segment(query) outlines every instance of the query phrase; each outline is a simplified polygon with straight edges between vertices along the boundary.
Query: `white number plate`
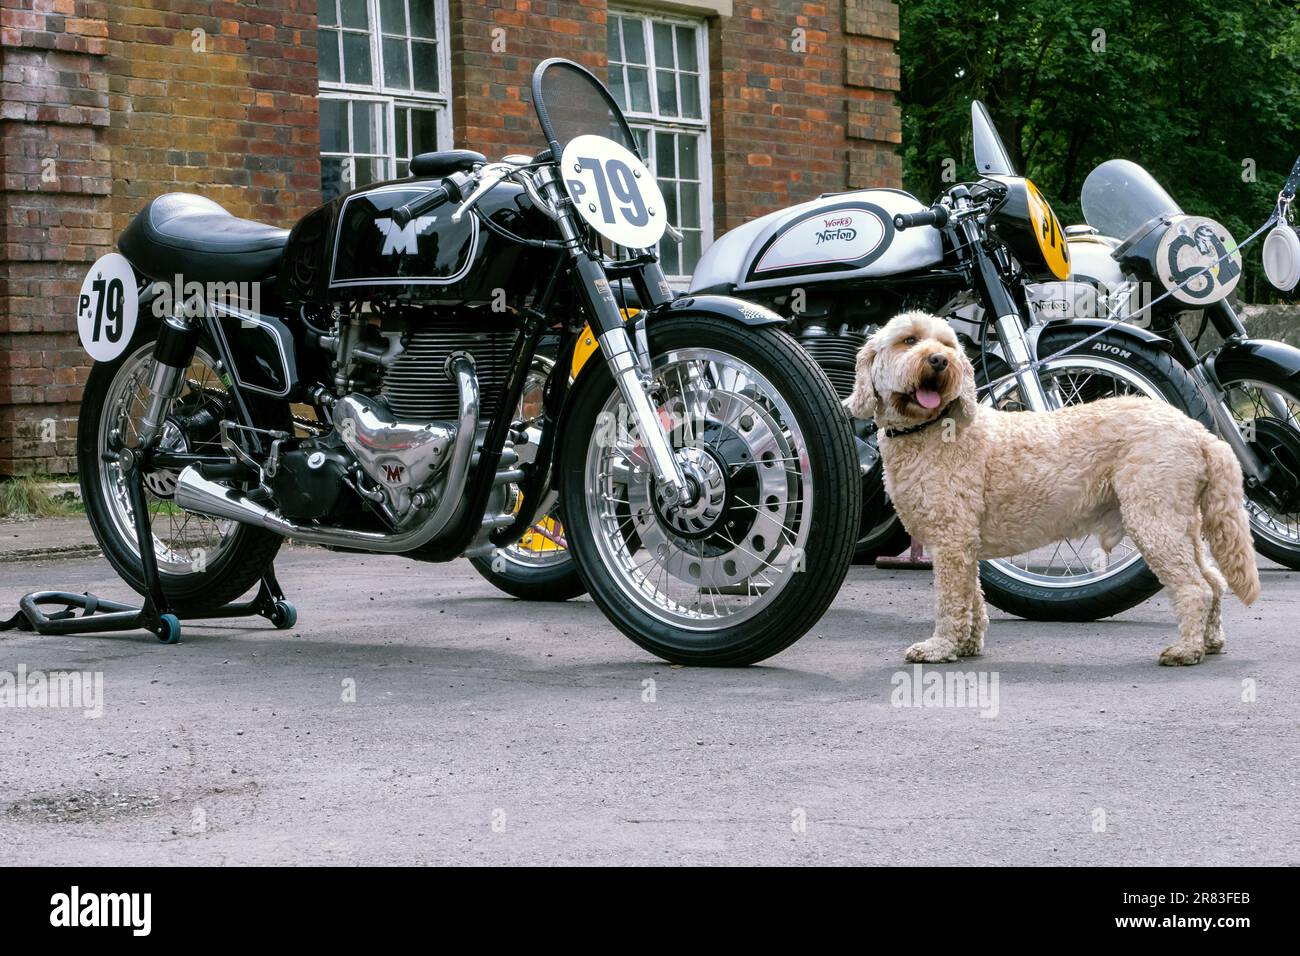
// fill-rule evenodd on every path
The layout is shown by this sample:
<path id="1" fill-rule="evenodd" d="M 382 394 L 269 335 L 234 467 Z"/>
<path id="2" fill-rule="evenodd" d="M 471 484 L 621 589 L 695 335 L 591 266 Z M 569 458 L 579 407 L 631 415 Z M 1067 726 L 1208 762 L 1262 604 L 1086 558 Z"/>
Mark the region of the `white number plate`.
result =
<path id="1" fill-rule="evenodd" d="M 612 140 L 597 135 L 582 135 L 572 139 L 564 149 L 561 164 L 562 177 L 568 193 L 580 215 L 600 234 L 617 244 L 630 249 L 641 249 L 654 246 L 666 230 L 665 204 L 655 178 L 632 152 Z"/>
<path id="2" fill-rule="evenodd" d="M 126 258 L 118 253 L 108 253 L 95 262 L 84 279 L 77 301 L 77 318 L 79 337 L 84 349 L 95 361 L 106 362 L 117 358 L 129 345 L 135 329 L 138 310 L 138 295 L 134 271 Z"/>

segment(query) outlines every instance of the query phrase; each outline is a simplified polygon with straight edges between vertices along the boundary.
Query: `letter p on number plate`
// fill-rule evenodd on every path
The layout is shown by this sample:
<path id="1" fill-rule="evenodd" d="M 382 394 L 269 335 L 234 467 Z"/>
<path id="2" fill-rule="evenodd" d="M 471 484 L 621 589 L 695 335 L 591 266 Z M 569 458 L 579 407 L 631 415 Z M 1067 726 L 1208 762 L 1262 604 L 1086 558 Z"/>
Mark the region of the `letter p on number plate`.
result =
<path id="1" fill-rule="evenodd" d="M 578 212 L 600 235 L 627 249 L 642 249 L 654 246 L 662 236 L 667 227 L 665 203 L 654 176 L 630 150 L 607 138 L 594 135 L 580 135 L 571 140 L 564 149 L 561 164 L 561 172 L 566 189 Z"/>

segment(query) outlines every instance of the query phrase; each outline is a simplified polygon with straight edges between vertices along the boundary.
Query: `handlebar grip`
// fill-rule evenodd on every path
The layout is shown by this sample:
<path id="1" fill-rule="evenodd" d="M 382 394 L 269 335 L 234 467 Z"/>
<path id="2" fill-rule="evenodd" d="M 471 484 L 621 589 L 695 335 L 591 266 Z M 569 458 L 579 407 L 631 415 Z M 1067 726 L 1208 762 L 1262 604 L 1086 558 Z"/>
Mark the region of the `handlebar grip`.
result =
<path id="1" fill-rule="evenodd" d="M 907 214 L 896 214 L 893 219 L 895 228 L 901 231 L 910 228 L 921 226 L 932 226 L 936 228 L 941 228 L 946 225 L 949 219 L 949 212 L 946 206 L 936 205 L 923 212 Z"/>
<path id="2" fill-rule="evenodd" d="M 447 202 L 451 197 L 449 191 L 443 186 L 437 186 L 422 197 L 397 207 L 391 211 L 391 217 L 396 225 L 403 228 L 411 221 L 417 217 Z"/>

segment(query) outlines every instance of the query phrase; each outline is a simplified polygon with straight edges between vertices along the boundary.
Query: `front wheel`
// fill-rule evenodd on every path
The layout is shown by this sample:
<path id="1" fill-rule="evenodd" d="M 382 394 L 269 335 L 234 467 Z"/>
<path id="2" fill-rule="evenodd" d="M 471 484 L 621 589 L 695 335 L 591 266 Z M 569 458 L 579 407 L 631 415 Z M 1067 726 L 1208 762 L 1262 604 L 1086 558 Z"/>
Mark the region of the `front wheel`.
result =
<path id="1" fill-rule="evenodd" d="M 562 427 L 560 482 L 567 543 L 591 596 L 615 625 L 641 647 L 670 662 L 706 666 L 741 666 L 763 660 L 788 647 L 816 623 L 836 595 L 850 565 L 862 499 L 852 433 L 828 379 L 791 337 L 776 329 L 743 327 L 711 317 L 685 316 L 664 319 L 649 326 L 656 404 L 692 493 L 690 505 L 670 505 L 657 490 L 635 423 L 604 363 L 591 362 L 574 387 Z"/>
<path id="2" fill-rule="evenodd" d="M 1034 621 L 1091 621 L 1121 613 L 1154 595 L 1162 586 L 1127 536 L 1109 554 L 1101 549 L 1096 535 L 1059 541 L 1029 553 L 980 562 L 981 580 L 987 601 L 1003 611 Z M 1050 357 L 1039 369 L 1045 392 L 1061 406 L 1126 395 L 1144 396 L 1168 403 L 1212 429 L 1210 413 L 1186 371 L 1167 353 L 1150 344 L 1110 331 L 1073 351 L 1050 359 L 1052 354 L 1094 333 L 1093 328 L 1065 326 L 1045 328 L 1038 342 L 1038 354 Z M 1011 411 L 1023 407 L 1014 379 L 995 386 L 983 400 Z M 989 357 L 989 377 L 997 381 L 1008 369 Z M 977 377 L 985 363 L 976 358 Z"/>

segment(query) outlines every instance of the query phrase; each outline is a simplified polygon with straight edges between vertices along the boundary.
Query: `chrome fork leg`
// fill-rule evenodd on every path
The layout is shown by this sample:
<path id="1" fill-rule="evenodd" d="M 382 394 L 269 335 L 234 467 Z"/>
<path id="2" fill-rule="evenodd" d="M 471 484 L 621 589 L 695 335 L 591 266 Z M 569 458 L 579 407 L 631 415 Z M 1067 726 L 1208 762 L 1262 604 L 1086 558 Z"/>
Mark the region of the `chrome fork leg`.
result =
<path id="1" fill-rule="evenodd" d="M 660 491 L 669 502 L 678 501 L 690 505 L 692 496 L 658 414 L 649 400 L 638 362 L 626 330 L 620 328 L 605 333 L 599 337 L 602 352 L 623 398 L 629 409 L 649 458 Z"/>
<path id="2" fill-rule="evenodd" d="M 995 325 L 996 333 L 1005 355 L 1012 368 L 1023 400 L 1029 409 L 1035 411 L 1050 411 L 1057 405 L 1050 401 L 1032 364 L 1032 358 L 1023 322 L 1018 314 L 1007 314 L 997 318 Z"/>

